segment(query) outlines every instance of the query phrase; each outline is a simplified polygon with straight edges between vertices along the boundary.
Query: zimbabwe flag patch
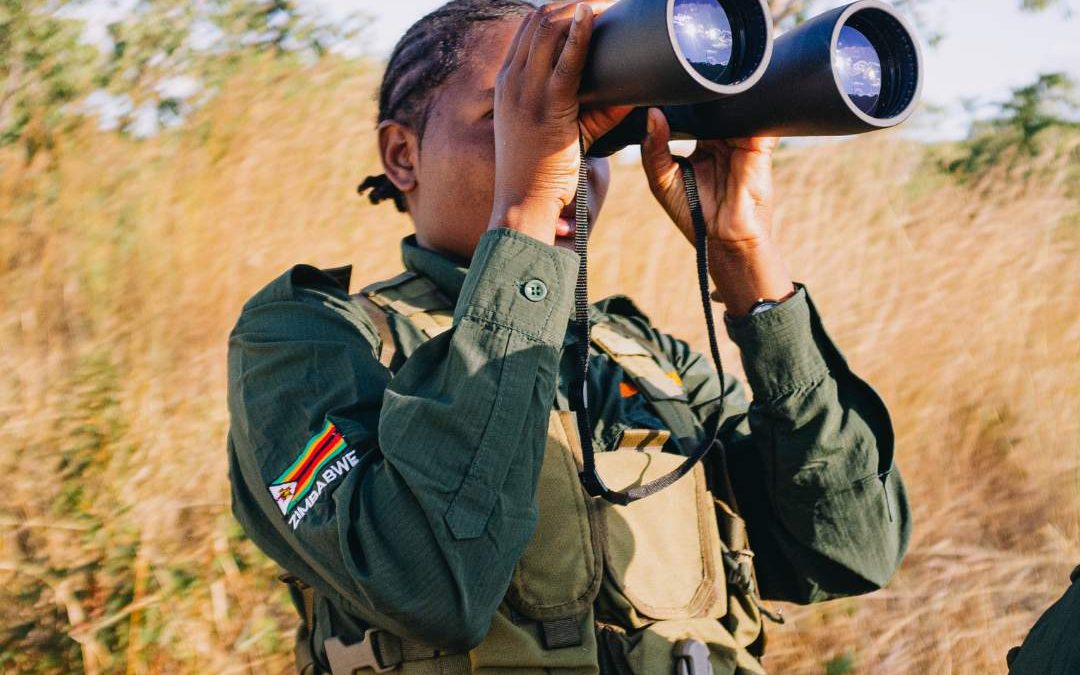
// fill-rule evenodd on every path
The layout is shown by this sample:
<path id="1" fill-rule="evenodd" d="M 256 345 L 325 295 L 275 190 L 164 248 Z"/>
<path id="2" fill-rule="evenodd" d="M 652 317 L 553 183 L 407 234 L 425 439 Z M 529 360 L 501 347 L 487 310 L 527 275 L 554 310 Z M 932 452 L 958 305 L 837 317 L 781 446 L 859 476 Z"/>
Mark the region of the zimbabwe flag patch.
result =
<path id="1" fill-rule="evenodd" d="M 267 487 L 283 515 L 287 516 L 291 527 L 295 528 L 318 499 L 324 490 L 359 463 L 354 450 L 347 450 L 347 443 L 335 426 L 327 420 L 322 430 L 310 439 L 296 460 Z"/>

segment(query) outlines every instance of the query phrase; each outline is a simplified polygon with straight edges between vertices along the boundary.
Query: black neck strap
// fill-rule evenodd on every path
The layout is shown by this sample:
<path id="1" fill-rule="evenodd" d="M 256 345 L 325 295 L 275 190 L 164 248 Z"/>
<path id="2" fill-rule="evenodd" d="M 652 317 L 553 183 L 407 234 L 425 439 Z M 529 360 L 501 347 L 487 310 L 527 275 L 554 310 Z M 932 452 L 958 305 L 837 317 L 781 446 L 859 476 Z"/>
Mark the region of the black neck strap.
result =
<path id="1" fill-rule="evenodd" d="M 613 490 L 607 487 L 596 468 L 592 438 L 592 427 L 588 406 L 588 374 L 590 343 L 590 329 L 588 307 L 587 247 L 588 231 L 588 168 L 582 139 L 580 143 L 581 159 L 576 196 L 576 214 L 575 249 L 580 257 L 579 273 L 575 291 L 575 313 L 573 326 L 577 339 L 577 379 L 570 387 L 569 398 L 571 409 L 575 411 L 582 448 L 583 464 L 581 480 L 588 494 L 616 504 L 625 505 L 653 494 L 671 485 L 693 469 L 715 445 L 723 445 L 718 437 L 720 423 L 716 424 L 711 436 L 706 440 L 677 467 L 664 476 L 623 491 Z M 706 223 L 700 204 L 694 170 L 687 158 L 677 157 L 676 161 L 680 164 L 687 198 L 694 225 L 698 282 L 708 332 L 709 344 L 716 371 L 721 379 L 720 414 L 717 419 L 722 421 L 724 404 L 723 368 L 716 338 L 715 323 L 709 296 L 707 241 Z"/>

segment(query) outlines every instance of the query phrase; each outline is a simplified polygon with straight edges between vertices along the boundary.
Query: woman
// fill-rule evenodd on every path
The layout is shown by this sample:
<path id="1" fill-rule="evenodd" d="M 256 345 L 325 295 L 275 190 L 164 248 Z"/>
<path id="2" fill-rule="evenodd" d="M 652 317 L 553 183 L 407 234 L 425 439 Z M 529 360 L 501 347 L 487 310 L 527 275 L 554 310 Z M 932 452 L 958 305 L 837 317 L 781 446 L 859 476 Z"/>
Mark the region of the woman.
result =
<path id="1" fill-rule="evenodd" d="M 598 2 L 558 2 L 537 10 L 521 0 L 454 0 L 413 25 L 392 54 L 379 94 L 379 145 L 385 175 L 364 181 L 374 203 L 388 198 L 411 217 L 417 233 L 403 242 L 404 275 L 349 297 L 347 275 L 298 265 L 263 289 L 245 307 L 230 340 L 230 460 L 234 513 L 251 538 L 296 579 L 294 598 L 307 614 L 298 644 L 298 667 L 313 672 L 468 672 L 525 669 L 583 672 L 759 672 L 763 645 L 759 597 L 808 602 L 880 589 L 898 567 L 910 536 L 910 517 L 902 482 L 892 463 L 892 432 L 887 412 L 870 387 L 853 375 L 823 329 L 804 287 L 793 284 L 769 235 L 772 211 L 771 160 L 774 138 L 700 143 L 692 157 L 708 228 L 711 274 L 755 397 L 749 406 L 735 381 L 724 380 L 687 344 L 660 331 L 624 296 L 596 303 L 587 397 L 594 425 L 591 443 L 611 475 L 641 476 L 692 451 L 718 428 L 727 452 L 707 455 L 704 470 L 628 508 L 585 498 L 556 469 L 580 456 L 579 439 L 568 419 L 568 387 L 575 377 L 574 334 L 568 331 L 578 258 L 571 248 L 580 135 L 587 144 L 615 126 L 626 109 L 579 111 L 576 95 Z M 660 111 L 651 110 L 642 156 L 651 189 L 681 232 L 693 239 L 678 165 L 668 152 L 669 129 Z M 609 183 L 606 161 L 590 160 L 590 223 L 601 210 Z"/>

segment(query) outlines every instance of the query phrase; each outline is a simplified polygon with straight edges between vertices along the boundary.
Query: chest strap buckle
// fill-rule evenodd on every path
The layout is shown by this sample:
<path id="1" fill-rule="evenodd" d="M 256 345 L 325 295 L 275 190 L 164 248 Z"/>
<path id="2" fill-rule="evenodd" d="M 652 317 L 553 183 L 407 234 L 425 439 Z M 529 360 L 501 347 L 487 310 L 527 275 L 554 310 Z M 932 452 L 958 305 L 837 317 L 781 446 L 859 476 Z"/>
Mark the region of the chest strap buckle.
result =
<path id="1" fill-rule="evenodd" d="M 329 663 L 332 675 L 351 675 L 359 669 L 370 668 L 379 673 L 392 671 L 403 661 L 400 644 L 388 644 L 397 640 L 377 629 L 367 629 L 361 641 L 347 646 L 337 637 L 328 638 L 324 643 L 325 652 Z M 387 636 L 390 640 L 382 640 Z"/>
<path id="2" fill-rule="evenodd" d="M 678 675 L 713 675 L 713 670 L 709 658 L 709 648 L 701 641 L 694 639 L 685 639 L 675 644 L 674 653 L 676 661 L 676 671 Z"/>

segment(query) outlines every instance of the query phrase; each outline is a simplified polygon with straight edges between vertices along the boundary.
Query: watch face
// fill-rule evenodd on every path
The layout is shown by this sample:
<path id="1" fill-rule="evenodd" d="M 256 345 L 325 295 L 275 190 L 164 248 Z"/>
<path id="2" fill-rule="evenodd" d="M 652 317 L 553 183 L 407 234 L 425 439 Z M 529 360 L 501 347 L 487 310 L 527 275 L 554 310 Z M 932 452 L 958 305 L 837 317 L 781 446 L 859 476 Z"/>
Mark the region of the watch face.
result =
<path id="1" fill-rule="evenodd" d="M 761 301 L 753 306 L 750 312 L 751 316 L 759 314 L 767 311 L 778 305 L 779 303 L 775 301 Z"/>

